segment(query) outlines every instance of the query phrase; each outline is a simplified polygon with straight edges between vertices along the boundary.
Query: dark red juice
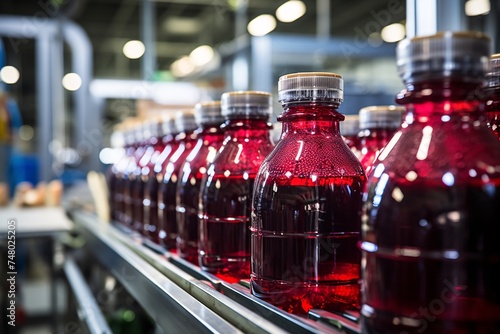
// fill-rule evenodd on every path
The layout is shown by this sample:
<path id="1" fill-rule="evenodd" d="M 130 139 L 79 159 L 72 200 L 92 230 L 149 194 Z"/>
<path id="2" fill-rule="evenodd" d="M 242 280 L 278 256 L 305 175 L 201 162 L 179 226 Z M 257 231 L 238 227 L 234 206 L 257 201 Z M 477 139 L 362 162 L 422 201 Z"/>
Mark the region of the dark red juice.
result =
<path id="1" fill-rule="evenodd" d="M 180 178 L 180 182 L 177 189 L 177 213 L 178 231 L 177 246 L 179 255 L 194 264 L 199 264 L 198 249 L 200 222 L 198 211 L 201 183 L 204 175 L 207 171 L 208 163 L 212 162 L 218 149 L 222 145 L 223 133 L 218 126 L 207 129 L 204 136 L 203 132 L 196 146 L 186 160 L 183 167 Z"/>
<path id="2" fill-rule="evenodd" d="M 494 183 L 484 184 L 479 180 L 469 184 L 459 184 L 449 187 L 424 181 L 413 183 L 401 178 L 388 180 L 377 208 L 380 213 L 372 224 L 378 229 L 370 229 L 362 245 L 366 266 L 364 295 L 368 303 L 363 306 L 364 324 L 368 333 L 496 333 L 500 327 L 500 269 L 500 250 L 497 238 L 500 232 L 500 177 Z"/>
<path id="3" fill-rule="evenodd" d="M 171 251 L 176 251 L 176 242 L 178 231 L 176 216 L 176 191 L 180 173 L 185 160 L 195 145 L 198 133 L 193 131 L 198 127 L 195 121 L 193 112 L 191 110 L 179 113 L 176 117 L 176 122 L 182 133 L 177 149 L 173 152 L 161 173 L 162 175 L 158 188 L 158 214 L 159 224 L 163 227 L 159 234 L 161 242 L 165 248 Z"/>
<path id="4" fill-rule="evenodd" d="M 144 198 L 143 202 L 144 218 L 148 228 L 142 233 L 150 240 L 159 245 L 161 241 L 160 235 L 162 228 L 159 223 L 158 212 L 158 195 L 159 185 L 163 180 L 163 174 L 161 173 L 171 154 L 177 149 L 179 143 L 173 136 L 169 136 L 164 142 L 165 146 L 164 148 L 156 160 L 154 167 L 149 172 L 144 181 Z"/>
<path id="5" fill-rule="evenodd" d="M 255 178 L 261 164 L 274 147 L 271 137 L 271 132 L 272 127 L 268 122 L 271 113 L 272 97 L 270 93 L 253 91 L 225 92 L 221 98 L 221 110 L 226 119 L 223 129 L 225 136 L 223 143 L 203 179 L 200 190 L 199 215 L 200 219 L 199 246 L 199 259 L 202 269 L 216 275 L 229 282 L 236 282 L 250 277 L 250 222 L 252 198 Z"/>
<path id="6" fill-rule="evenodd" d="M 364 177 L 355 176 L 342 178 L 325 178 L 317 180 L 293 178 L 289 179 L 275 179 L 264 187 L 261 195 L 263 199 L 256 208 L 257 215 L 253 217 L 252 242 L 252 290 L 253 294 L 291 313 L 305 313 L 312 308 L 335 310 L 355 309 L 359 308 L 360 253 L 357 247 L 359 240 L 359 213 L 361 209 L 361 199 Z"/>
<path id="7" fill-rule="evenodd" d="M 243 176 L 228 177 L 215 174 L 209 179 L 203 200 L 206 204 L 206 213 L 201 220 L 202 225 L 200 230 L 203 235 L 199 237 L 202 241 L 200 259 L 202 268 L 231 283 L 237 282 L 242 278 L 250 277 L 250 229 L 251 195 L 256 174 L 248 175 L 244 180 Z"/>
<path id="8" fill-rule="evenodd" d="M 500 167 L 500 143 L 486 126 L 482 101 L 477 99 L 476 92 L 480 90 L 484 79 L 484 59 L 489 53 L 490 40 L 481 33 L 468 32 L 462 33 L 444 32 L 431 36 L 414 38 L 399 43 L 397 50 L 399 69 L 406 87 L 397 97 L 397 102 L 406 105 L 407 112 L 404 123 L 378 157 L 369 176 L 362 216 L 362 256 L 363 296 L 361 313 L 364 333 L 497 333 L 500 328 L 500 269 L 500 251 L 496 238 L 500 232 Z"/>

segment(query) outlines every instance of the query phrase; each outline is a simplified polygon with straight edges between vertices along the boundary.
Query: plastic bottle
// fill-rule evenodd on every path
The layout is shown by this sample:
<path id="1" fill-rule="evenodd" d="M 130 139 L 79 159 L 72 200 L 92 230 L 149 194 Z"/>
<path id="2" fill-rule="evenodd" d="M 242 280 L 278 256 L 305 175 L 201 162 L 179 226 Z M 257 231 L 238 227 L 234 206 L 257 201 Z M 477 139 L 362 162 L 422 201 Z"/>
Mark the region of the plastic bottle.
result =
<path id="1" fill-rule="evenodd" d="M 278 84 L 279 99 L 284 109 L 278 120 L 283 123 L 281 139 L 262 165 L 257 176 L 253 195 L 251 232 L 252 258 L 251 290 L 253 294 L 289 312 L 299 314 L 308 312 L 312 308 L 334 310 L 359 309 L 360 285 L 360 264 L 361 254 L 357 247 L 360 237 L 362 194 L 366 178 L 361 164 L 346 144 L 339 131 L 339 124 L 345 117 L 337 110 L 343 98 L 343 80 L 339 74 L 320 72 L 290 74 L 280 77 Z"/>
<path id="2" fill-rule="evenodd" d="M 397 102 L 406 106 L 405 122 L 379 156 L 369 177 L 362 219 L 363 291 L 362 321 L 365 333 L 496 333 L 500 327 L 500 270 L 500 251 L 497 238 L 500 232 L 500 143 L 486 124 L 481 101 L 474 97 L 483 84 L 490 48 L 490 39 L 481 33 L 465 32 L 443 32 L 435 35 L 404 40 L 397 47 L 398 71 L 407 88 L 397 95 Z"/>
<path id="3" fill-rule="evenodd" d="M 176 190 L 179 174 L 182 166 L 195 144 L 197 139 L 197 133 L 194 132 L 198 126 L 195 120 L 193 110 L 184 110 L 176 114 L 175 123 L 179 133 L 176 138 L 179 142 L 177 149 L 171 154 L 166 164 L 159 177 L 161 178 L 158 191 L 158 215 L 159 223 L 163 228 L 160 232 L 161 243 L 167 250 L 176 251 L 177 226 L 176 217 Z"/>
<path id="4" fill-rule="evenodd" d="M 358 135 L 360 131 L 359 120 L 359 115 L 344 115 L 345 119 L 340 124 L 340 132 L 344 140 L 348 146 L 352 151 L 358 159 L 361 155 L 361 141 Z"/>
<path id="5" fill-rule="evenodd" d="M 138 140 L 141 139 L 141 151 L 142 155 L 135 161 L 134 168 L 131 173 L 132 174 L 130 180 L 131 184 L 130 193 L 130 204 L 131 208 L 130 212 L 131 222 L 131 228 L 135 231 L 142 233 L 144 212 L 143 207 L 144 183 L 142 177 L 142 172 L 146 169 L 151 157 L 155 150 L 154 144 L 156 143 L 152 135 L 150 120 L 145 118 L 139 125 L 137 131 L 141 131 L 138 135 Z"/>
<path id="6" fill-rule="evenodd" d="M 199 211 L 201 219 L 200 229 L 199 258 L 201 268 L 229 282 L 237 282 L 242 279 L 248 279 L 250 275 L 250 229 L 251 200 L 255 177 L 262 162 L 274 146 L 271 137 L 272 126 L 268 123 L 272 110 L 272 97 L 269 93 L 252 91 L 242 91 L 224 93 L 221 98 L 222 112 L 226 119 L 224 128 L 225 136 L 223 144 L 215 158 L 202 182 Z"/>
<path id="7" fill-rule="evenodd" d="M 135 204 L 137 195 L 136 190 L 138 188 L 139 178 L 139 171 L 141 166 L 139 164 L 142 157 L 146 151 L 149 145 L 147 138 L 144 135 L 144 125 L 142 120 L 138 119 L 133 123 L 131 131 L 131 136 L 135 136 L 134 145 L 135 150 L 126 168 L 124 176 L 126 180 L 123 194 L 124 206 L 124 211 L 123 222 L 129 227 L 134 230 L 138 226 L 134 226 L 134 217 L 137 216 Z"/>
<path id="8" fill-rule="evenodd" d="M 138 167 L 135 172 L 137 181 L 134 189 L 133 190 L 133 228 L 147 237 L 149 234 L 150 229 L 149 214 L 146 220 L 145 211 L 145 203 L 144 205 L 146 187 L 149 181 L 149 177 L 154 173 L 154 167 L 157 161 L 164 149 L 166 143 L 162 140 L 163 136 L 162 125 L 162 119 L 158 116 L 152 116 L 144 122 L 144 136 L 147 142 L 146 148 L 143 155 L 138 163 Z M 150 201 L 145 202 L 149 205 Z"/>
<path id="9" fill-rule="evenodd" d="M 359 125 L 361 130 L 358 135 L 360 143 L 361 151 L 359 158 L 364 169 L 367 175 L 370 173 L 372 165 L 376 158 L 399 128 L 402 122 L 404 107 L 394 106 L 370 106 L 361 109 L 359 112 Z"/>
<path id="10" fill-rule="evenodd" d="M 106 178 L 108 186 L 109 202 L 111 218 L 112 221 L 118 221 L 120 214 L 119 206 L 120 206 L 122 199 L 122 195 L 119 189 L 119 174 L 121 171 L 124 161 L 128 159 L 127 152 L 130 148 L 126 145 L 125 138 L 124 127 L 123 123 L 120 123 L 115 126 L 110 138 L 112 149 L 116 151 L 117 156 L 116 160 L 106 172 Z"/>
<path id="11" fill-rule="evenodd" d="M 488 121 L 488 125 L 494 132 L 500 140 L 500 54 L 495 54 L 490 57 L 490 69 L 487 76 L 487 80 L 488 82 L 486 91 L 490 94 L 488 101 L 486 103 L 486 107 L 485 109 Z"/>
<path id="12" fill-rule="evenodd" d="M 114 188 L 114 215 L 121 224 L 130 226 L 131 222 L 130 216 L 127 216 L 128 209 L 127 204 L 130 200 L 130 194 L 129 196 L 130 186 L 129 178 L 130 170 L 130 166 L 134 166 L 136 159 L 135 157 L 138 146 L 136 141 L 135 128 L 137 121 L 131 118 L 125 120 L 123 124 L 125 145 L 125 154 L 114 167 L 115 172 L 116 182 L 113 186 Z"/>
<path id="13" fill-rule="evenodd" d="M 198 202 L 201 183 L 203 176 L 207 170 L 208 164 L 212 162 L 224 139 L 224 134 L 221 128 L 224 118 L 221 113 L 221 105 L 219 101 L 197 104 L 195 108 L 195 118 L 200 127 L 197 131 L 198 140 L 180 170 L 176 196 L 176 204 L 178 231 L 177 244 L 177 250 L 179 255 L 196 265 L 199 263 L 198 258 L 199 225 L 200 225 L 198 214 Z"/>
<path id="14" fill-rule="evenodd" d="M 165 168 L 171 155 L 176 151 L 180 141 L 175 139 L 178 132 L 174 118 L 167 114 L 162 115 L 161 130 L 163 149 L 155 162 L 154 167 L 150 170 L 148 175 L 145 179 L 144 199 L 143 202 L 145 227 L 142 234 L 157 245 L 161 244 L 161 237 L 164 238 L 165 234 L 164 230 L 159 221 L 158 212 L 158 191 L 160 182 L 164 179 L 161 173 Z"/>

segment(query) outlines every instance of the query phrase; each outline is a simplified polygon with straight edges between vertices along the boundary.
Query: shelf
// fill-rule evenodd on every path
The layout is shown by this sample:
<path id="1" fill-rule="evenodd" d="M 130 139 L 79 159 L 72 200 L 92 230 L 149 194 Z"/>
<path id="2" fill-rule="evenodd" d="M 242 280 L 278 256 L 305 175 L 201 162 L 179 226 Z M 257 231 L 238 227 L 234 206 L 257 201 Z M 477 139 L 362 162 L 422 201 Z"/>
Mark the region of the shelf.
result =
<path id="1" fill-rule="evenodd" d="M 243 284 L 230 284 L 202 271 L 197 267 L 175 255 L 147 243 L 139 236 L 119 226 L 110 225 L 98 221 L 95 215 L 81 211 L 72 211 L 71 215 L 79 232 L 87 239 L 89 249 L 95 256 L 125 287 L 129 292 L 164 330 L 175 328 L 184 331 L 210 332 L 281 333 L 359 333 L 359 326 L 354 316 L 349 314 L 334 314 L 320 310 L 311 311 L 308 317 L 291 315 L 251 295 L 247 286 Z M 184 328 L 196 324 L 196 328 Z"/>

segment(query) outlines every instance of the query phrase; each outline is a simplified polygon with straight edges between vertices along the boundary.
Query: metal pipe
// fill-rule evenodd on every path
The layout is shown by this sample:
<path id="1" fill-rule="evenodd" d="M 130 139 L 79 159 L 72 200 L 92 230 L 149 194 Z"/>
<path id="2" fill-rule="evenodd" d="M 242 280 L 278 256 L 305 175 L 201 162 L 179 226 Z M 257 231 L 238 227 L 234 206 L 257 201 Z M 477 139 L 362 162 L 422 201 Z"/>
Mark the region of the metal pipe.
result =
<path id="1" fill-rule="evenodd" d="M 330 36 L 330 0 L 317 0 L 317 37 L 324 39 L 328 39 Z"/>
<path id="2" fill-rule="evenodd" d="M 50 68 L 47 63 L 51 56 L 50 47 L 51 34 L 46 35 L 42 34 L 37 39 L 35 48 L 36 60 L 36 67 L 37 113 L 38 125 L 37 133 L 38 143 L 39 175 L 39 180 L 47 181 L 51 179 L 53 174 L 52 168 L 53 156 L 49 148 L 52 140 L 52 104 L 50 91 L 51 83 L 51 73 Z"/>
<path id="3" fill-rule="evenodd" d="M 145 46 L 145 53 L 142 58 L 141 66 L 142 78 L 144 80 L 150 80 L 153 76 L 156 69 L 155 29 L 156 25 L 155 20 L 155 3 L 150 0 L 143 0 L 141 3 L 141 37 L 143 42 Z"/>
<path id="4" fill-rule="evenodd" d="M 40 17 L 14 16 L 0 15 L 0 35 L 9 37 L 12 44 L 16 42 L 10 38 L 36 39 L 36 81 L 38 106 L 37 111 L 39 126 L 38 154 L 40 163 L 40 180 L 50 180 L 54 174 L 52 168 L 52 156 L 48 148 L 54 136 L 52 129 L 53 113 L 56 103 L 53 99 L 54 90 L 63 89 L 61 85 L 52 80 L 53 71 L 61 73 L 64 65 L 62 61 L 52 63 L 51 47 L 56 41 L 58 23 L 57 20 Z M 62 36 L 72 52 L 72 71 L 78 74 L 82 80 L 82 86 L 75 93 L 75 120 L 73 130 L 75 137 L 75 143 L 87 149 L 79 149 L 79 153 L 88 157 L 83 163 L 81 167 L 89 169 L 98 165 L 98 155 L 89 153 L 100 147 L 102 138 L 88 138 L 91 134 L 90 129 L 99 129 L 100 115 L 97 110 L 93 110 L 92 117 L 88 117 L 89 85 L 92 78 L 92 48 L 89 38 L 81 27 L 70 21 L 63 21 L 61 24 Z"/>
<path id="5" fill-rule="evenodd" d="M 71 67 L 73 72 L 78 74 L 82 81 L 82 85 L 78 90 L 74 92 L 74 111 L 75 118 L 73 124 L 73 128 L 74 142 L 79 153 L 83 160 L 81 167 L 86 170 L 96 169 L 99 164 L 98 156 L 97 152 L 101 149 L 103 134 L 100 130 L 101 111 L 96 108 L 91 108 L 91 103 L 89 87 L 92 80 L 92 71 L 93 65 L 92 50 L 92 46 L 89 38 L 82 27 L 71 21 L 63 21 L 62 28 L 64 41 L 67 43 L 71 50 Z"/>

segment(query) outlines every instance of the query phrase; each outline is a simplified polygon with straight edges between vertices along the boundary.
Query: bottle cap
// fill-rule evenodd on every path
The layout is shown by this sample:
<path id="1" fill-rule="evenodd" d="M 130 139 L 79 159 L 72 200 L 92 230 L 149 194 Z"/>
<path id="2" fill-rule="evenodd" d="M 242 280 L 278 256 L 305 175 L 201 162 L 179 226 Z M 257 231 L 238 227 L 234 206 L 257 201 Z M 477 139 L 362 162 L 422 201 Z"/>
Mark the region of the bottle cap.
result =
<path id="1" fill-rule="evenodd" d="M 359 114 L 359 125 L 360 129 L 372 129 L 377 128 L 396 129 L 400 127 L 405 109 L 404 107 L 389 105 L 385 106 L 371 106 L 360 109 Z"/>
<path id="2" fill-rule="evenodd" d="M 325 72 L 303 72 L 301 73 L 294 73 L 281 76 L 278 81 L 278 91 L 279 99 L 280 103 L 287 102 L 328 101 L 340 103 L 343 101 L 343 80 L 341 75 L 335 73 Z"/>
<path id="3" fill-rule="evenodd" d="M 398 72 L 404 82 L 409 82 L 453 76 L 475 78 L 480 79 L 484 77 L 487 69 L 491 46 L 491 41 L 488 36 L 480 32 L 455 32 L 448 31 L 444 32 L 440 32 L 434 35 L 402 40 L 398 45 L 396 51 L 397 64 Z"/>
<path id="4" fill-rule="evenodd" d="M 170 115 L 164 113 L 161 117 L 161 135 L 164 136 L 171 134 L 175 134 L 178 132 L 177 127 L 175 122 L 175 118 Z"/>
<path id="5" fill-rule="evenodd" d="M 196 122 L 194 114 L 194 110 L 190 109 L 185 109 L 187 110 L 183 110 L 176 113 L 175 122 L 178 131 L 181 132 L 186 132 L 195 130 L 198 126 Z"/>
<path id="6" fill-rule="evenodd" d="M 113 148 L 121 148 L 125 146 L 125 130 L 123 125 L 125 125 L 122 123 L 118 123 L 120 124 L 115 125 L 113 131 L 110 136 L 110 146 Z"/>
<path id="7" fill-rule="evenodd" d="M 161 116 L 157 115 L 153 116 L 151 116 L 148 120 L 149 130 L 151 138 L 152 137 L 159 137 L 163 136 L 162 127 L 162 120 Z"/>
<path id="8" fill-rule="evenodd" d="M 496 87 L 500 86 L 500 53 L 496 54 L 491 55 L 489 65 L 489 70 L 487 74 L 488 87 Z"/>
<path id="9" fill-rule="evenodd" d="M 222 94 L 221 101 L 222 115 L 229 119 L 234 118 L 269 119 L 272 113 L 272 95 L 266 92 L 252 91 L 237 91 L 233 92 L 229 92 Z"/>
<path id="10" fill-rule="evenodd" d="M 224 117 L 221 112 L 221 101 L 212 101 L 199 103 L 195 106 L 195 119 L 198 124 L 222 124 L 224 121 Z"/>
<path id="11" fill-rule="evenodd" d="M 134 134 L 136 142 L 139 143 L 146 139 L 145 134 L 145 127 L 144 120 L 138 120 L 135 125 L 134 128 Z"/>
<path id="12" fill-rule="evenodd" d="M 152 129 L 153 123 L 152 125 L 153 121 L 151 117 L 150 118 L 144 119 L 142 122 L 142 133 L 143 139 L 149 139 L 153 137 L 154 135 L 153 136 L 154 129 Z"/>
<path id="13" fill-rule="evenodd" d="M 360 130 L 359 119 L 359 115 L 345 115 L 345 117 L 344 121 L 340 122 L 340 133 L 345 136 L 354 136 L 358 134 Z"/>

